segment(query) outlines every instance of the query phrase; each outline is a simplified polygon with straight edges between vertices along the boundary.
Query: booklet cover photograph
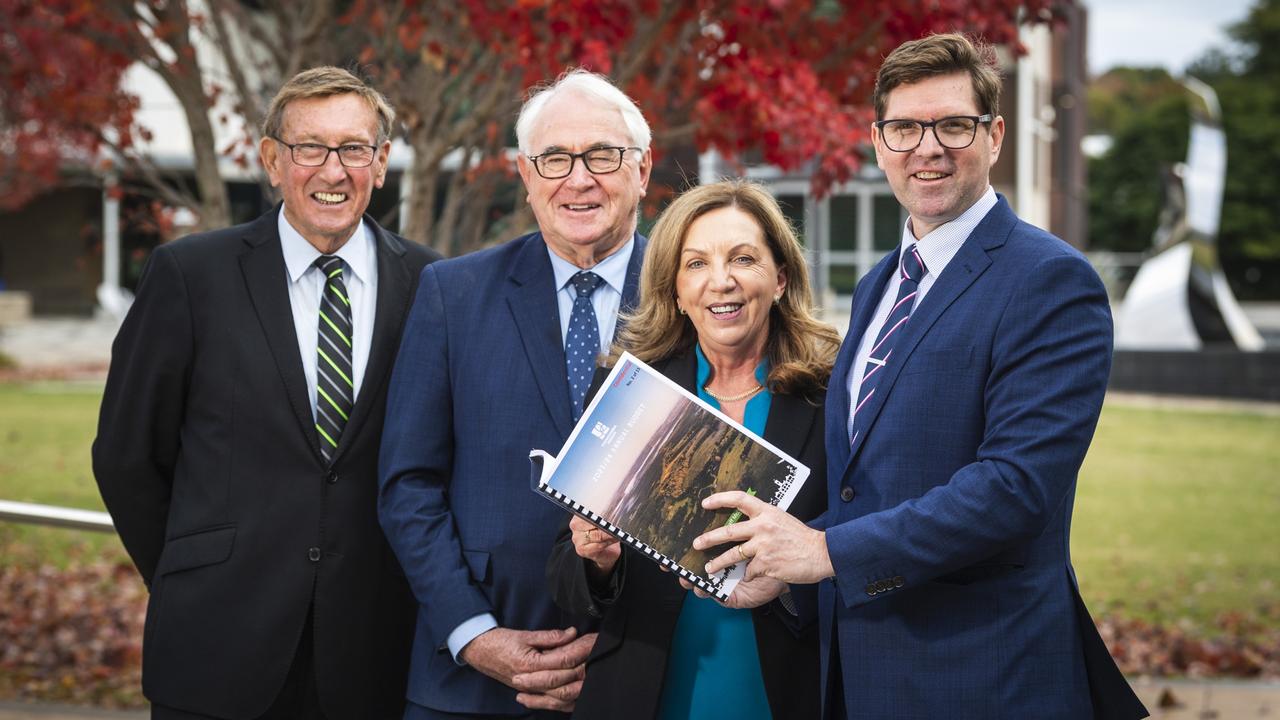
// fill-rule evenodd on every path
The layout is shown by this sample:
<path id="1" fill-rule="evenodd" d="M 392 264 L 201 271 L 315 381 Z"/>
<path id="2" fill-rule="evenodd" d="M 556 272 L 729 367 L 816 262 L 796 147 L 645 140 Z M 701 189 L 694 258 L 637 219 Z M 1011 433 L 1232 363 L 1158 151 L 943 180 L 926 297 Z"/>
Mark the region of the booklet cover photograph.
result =
<path id="1" fill-rule="evenodd" d="M 785 510 L 807 477 L 808 469 L 628 354 L 623 356 L 581 419 L 558 458 L 545 458 L 538 490 L 605 528 L 654 560 L 669 566 L 674 563 L 685 577 L 725 600 L 745 569 L 736 567 L 716 578 L 706 578 L 702 569 L 713 555 L 692 549 L 693 538 L 730 520 L 731 511 L 704 511 L 700 501 L 717 491 L 744 490 Z M 726 548 L 713 548 L 716 555 Z"/>

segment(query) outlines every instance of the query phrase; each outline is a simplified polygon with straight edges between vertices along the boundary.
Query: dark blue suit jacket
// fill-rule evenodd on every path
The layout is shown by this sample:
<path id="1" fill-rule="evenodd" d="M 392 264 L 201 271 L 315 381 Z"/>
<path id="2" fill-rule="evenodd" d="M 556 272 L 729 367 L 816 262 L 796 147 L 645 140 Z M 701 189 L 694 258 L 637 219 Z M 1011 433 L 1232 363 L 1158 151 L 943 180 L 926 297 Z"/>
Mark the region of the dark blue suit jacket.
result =
<path id="1" fill-rule="evenodd" d="M 527 630 L 565 627 L 576 623 L 554 605 L 544 585 L 543 569 L 563 519 L 563 511 L 530 491 L 528 454 L 532 447 L 558 452 L 573 426 L 553 271 L 542 236 L 536 232 L 494 248 L 438 263 L 422 275 L 391 380 L 380 461 L 379 517 L 420 605 L 407 696 L 412 702 L 441 711 L 480 714 L 515 714 L 527 711 L 515 702 L 515 691 L 468 667 L 457 666 L 446 647 L 447 636 L 461 623 L 479 614 L 492 613 L 502 627 Z M 634 306 L 646 240 L 637 235 L 622 299 L 623 309 Z"/>
<path id="2" fill-rule="evenodd" d="M 1098 421 L 1111 363 L 1112 324 L 1104 286 L 1083 256 L 1056 237 L 1019 220 L 1000 197 L 913 312 L 870 401 L 861 409 L 870 423 L 852 446 L 846 431 L 850 402 L 847 379 L 858 345 L 896 265 L 897 252 L 883 260 L 856 288 L 849 332 L 834 369 L 826 404 L 828 483 L 827 541 L 836 576 L 819 587 L 819 614 L 825 679 L 833 636 L 837 634 L 844 704 L 850 718 L 1087 718 L 1091 716 L 1142 717 L 1145 713 L 1105 650 L 1079 597 L 1069 557 L 1069 528 L 1077 475 Z"/>

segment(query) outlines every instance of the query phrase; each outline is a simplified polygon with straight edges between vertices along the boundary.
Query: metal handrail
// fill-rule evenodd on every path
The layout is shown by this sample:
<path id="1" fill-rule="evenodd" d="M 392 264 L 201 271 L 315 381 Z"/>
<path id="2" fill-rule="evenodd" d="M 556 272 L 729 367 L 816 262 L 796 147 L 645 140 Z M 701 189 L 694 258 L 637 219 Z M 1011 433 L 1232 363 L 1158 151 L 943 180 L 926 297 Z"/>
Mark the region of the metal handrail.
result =
<path id="1" fill-rule="evenodd" d="M 114 532 L 115 528 L 109 514 L 105 512 L 93 511 L 14 501 L 0 500 L 0 520 L 39 525 L 104 532 Z"/>

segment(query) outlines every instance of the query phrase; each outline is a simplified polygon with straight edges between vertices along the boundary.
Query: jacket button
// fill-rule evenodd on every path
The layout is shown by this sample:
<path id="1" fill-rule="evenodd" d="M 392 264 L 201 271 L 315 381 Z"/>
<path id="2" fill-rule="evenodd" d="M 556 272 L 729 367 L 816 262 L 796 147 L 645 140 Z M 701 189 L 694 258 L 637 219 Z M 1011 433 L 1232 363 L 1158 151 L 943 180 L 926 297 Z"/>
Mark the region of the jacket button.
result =
<path id="1" fill-rule="evenodd" d="M 329 470 L 326 476 L 327 483 L 333 484 L 338 482 L 339 477 L 335 470 Z"/>
<path id="2" fill-rule="evenodd" d="M 855 494 L 852 488 L 848 486 L 845 486 L 841 489 L 840 496 L 843 502 L 849 502 L 853 499 Z"/>
<path id="3" fill-rule="evenodd" d="M 308 557 L 310 561 L 314 562 L 318 562 L 321 558 L 321 553 L 320 548 L 316 547 L 311 547 L 308 551 Z"/>
<path id="4" fill-rule="evenodd" d="M 895 588 L 902 588 L 905 584 L 905 579 L 900 575 L 894 577 L 892 581 Z"/>
<path id="5" fill-rule="evenodd" d="M 866 594 L 871 595 L 869 596 L 874 596 L 878 591 L 875 584 L 871 583 L 866 586 L 865 590 Z"/>

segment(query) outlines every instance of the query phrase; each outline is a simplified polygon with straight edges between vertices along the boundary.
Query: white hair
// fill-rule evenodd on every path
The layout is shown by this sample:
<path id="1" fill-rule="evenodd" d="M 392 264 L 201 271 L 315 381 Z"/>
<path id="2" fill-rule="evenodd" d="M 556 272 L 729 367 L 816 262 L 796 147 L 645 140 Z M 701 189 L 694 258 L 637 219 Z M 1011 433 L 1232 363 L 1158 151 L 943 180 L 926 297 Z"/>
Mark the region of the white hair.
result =
<path id="1" fill-rule="evenodd" d="M 530 135 L 536 118 L 552 98 L 564 92 L 577 92 L 589 95 L 602 101 L 619 112 L 634 145 L 648 151 L 651 140 L 651 131 L 642 113 L 634 101 L 603 75 L 578 68 L 564 72 L 554 83 L 534 88 L 522 107 L 517 119 L 515 128 L 520 151 L 531 156 L 534 150 L 530 145 Z"/>

